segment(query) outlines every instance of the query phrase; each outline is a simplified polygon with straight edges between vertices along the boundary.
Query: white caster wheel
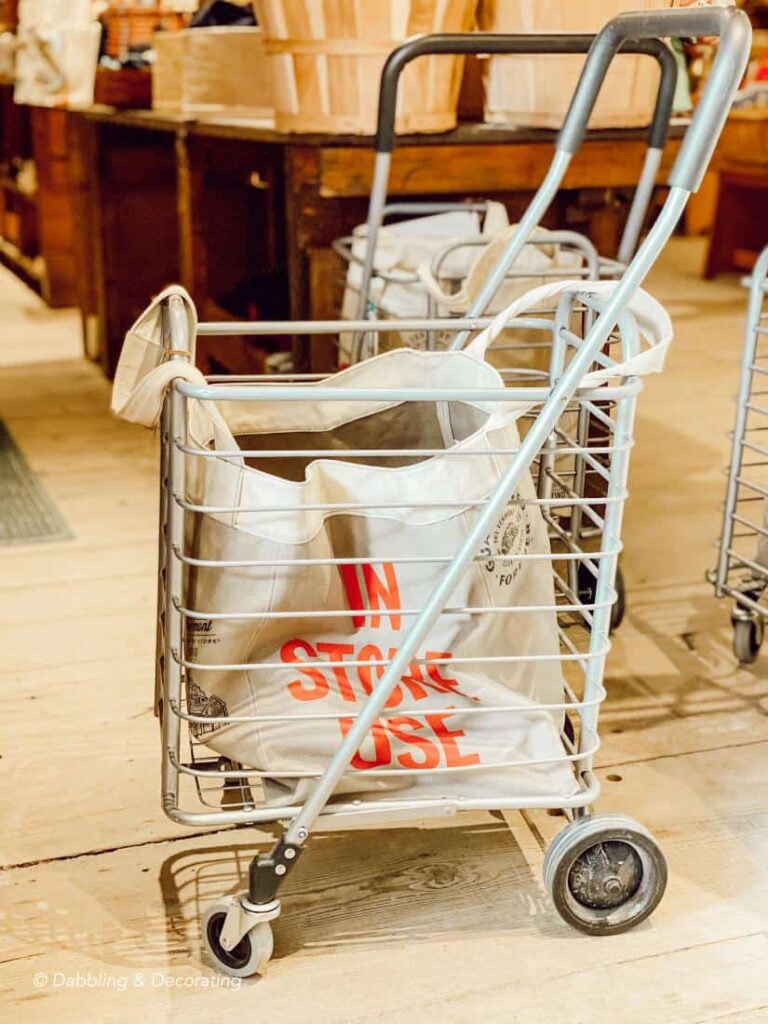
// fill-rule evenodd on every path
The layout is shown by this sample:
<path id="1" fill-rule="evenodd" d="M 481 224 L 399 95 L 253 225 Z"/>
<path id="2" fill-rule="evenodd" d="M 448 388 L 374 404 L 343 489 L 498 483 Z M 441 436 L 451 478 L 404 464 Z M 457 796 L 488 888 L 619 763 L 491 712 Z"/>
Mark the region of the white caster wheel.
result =
<path id="1" fill-rule="evenodd" d="M 760 651 L 764 634 L 764 627 L 762 619 L 742 618 L 733 618 L 733 651 L 740 664 L 745 665 L 750 665 L 754 663 Z"/>
<path id="2" fill-rule="evenodd" d="M 543 867 L 544 881 L 559 914 L 570 925 L 589 934 L 607 935 L 624 932 L 648 917 L 658 905 L 666 889 L 667 871 L 665 859 L 653 836 L 642 826 L 629 817 L 617 814 L 598 814 L 574 820 L 557 835 L 547 850 Z"/>
<path id="3" fill-rule="evenodd" d="M 227 914 L 233 902 L 237 898 L 233 897 L 228 900 L 223 900 L 209 907 L 202 918 L 202 934 L 204 946 L 217 967 L 228 975 L 243 978 L 264 973 L 273 952 L 273 935 L 271 925 L 267 922 L 259 922 L 253 925 L 233 948 L 226 950 L 221 943 L 221 936 Z"/>

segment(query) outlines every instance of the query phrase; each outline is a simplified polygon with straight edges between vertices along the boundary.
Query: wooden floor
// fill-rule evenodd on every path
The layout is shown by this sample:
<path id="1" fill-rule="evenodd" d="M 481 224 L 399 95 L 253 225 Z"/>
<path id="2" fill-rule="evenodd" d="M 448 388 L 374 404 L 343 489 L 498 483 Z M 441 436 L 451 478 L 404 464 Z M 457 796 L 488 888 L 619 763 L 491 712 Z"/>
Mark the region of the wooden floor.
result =
<path id="1" fill-rule="evenodd" d="M 51 312 L 3 273 L 0 286 L 0 412 L 76 534 L 73 542 L 0 549 L 0 620 L 3 624 L 2 856 L 9 869 L 0 875 L 0 999 L 5 1019 L 29 1022 L 204 1022 L 274 1020 L 292 1022 L 499 1022 L 503 1024 L 703 1024 L 768 1022 L 768 651 L 752 670 L 737 669 L 730 652 L 729 608 L 715 602 L 702 576 L 712 562 L 745 296 L 733 280 L 703 283 L 694 277 L 702 255 L 698 242 L 679 241 L 668 252 L 650 287 L 670 306 L 679 333 L 665 374 L 651 381 L 641 401 L 624 558 L 631 606 L 611 656 L 599 773 L 605 787 L 600 807 L 628 812 L 652 828 L 664 847 L 672 871 L 667 896 L 651 921 L 623 936 L 599 940 L 576 934 L 559 921 L 541 887 L 542 850 L 563 820 L 543 813 L 499 822 L 481 815 L 456 826 L 317 837 L 287 889 L 273 963 L 266 978 L 232 990 L 201 959 L 197 922 L 208 901 L 241 887 L 248 858 L 264 834 L 242 830 L 193 835 L 167 822 L 159 810 L 158 737 L 151 710 L 157 452 L 150 434 L 109 418 L 108 389 L 97 370 L 79 359 L 75 316 Z"/>

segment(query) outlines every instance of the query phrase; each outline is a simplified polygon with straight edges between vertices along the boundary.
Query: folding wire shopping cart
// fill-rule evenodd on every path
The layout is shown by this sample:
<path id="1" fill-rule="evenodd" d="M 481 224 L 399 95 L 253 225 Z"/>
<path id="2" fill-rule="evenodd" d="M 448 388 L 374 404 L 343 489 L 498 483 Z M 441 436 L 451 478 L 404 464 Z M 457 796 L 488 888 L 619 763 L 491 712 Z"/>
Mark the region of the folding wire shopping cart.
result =
<path id="1" fill-rule="evenodd" d="M 762 645 L 768 609 L 768 447 L 765 440 L 768 429 L 768 345 L 764 340 L 768 335 L 768 247 L 756 262 L 749 284 L 749 301 L 734 429 L 718 561 L 715 570 L 708 575 L 718 598 L 729 597 L 734 601 L 732 613 L 734 654 L 740 663 L 747 665 L 755 661 Z"/>
<path id="2" fill-rule="evenodd" d="M 251 862 L 247 894 L 225 897 L 203 915 L 203 943 L 221 969 L 242 977 L 263 971 L 272 953 L 271 922 L 281 914 L 278 894 L 314 829 L 365 827 L 481 809 L 561 808 L 572 818 L 546 851 L 544 881 L 563 920 L 591 934 L 621 932 L 652 913 L 667 881 L 664 858 L 650 832 L 626 816 L 589 813 L 600 791 L 593 769 L 626 487 L 635 405 L 643 373 L 660 368 L 671 334 L 667 317 L 640 287 L 706 168 L 749 53 L 749 19 L 733 9 L 703 9 L 616 17 L 595 39 L 558 142 L 552 167 L 519 230 L 523 245 L 582 140 L 587 120 L 610 62 L 626 40 L 675 36 L 721 35 L 720 52 L 669 181 L 669 192 L 657 221 L 618 282 L 559 282 L 526 296 L 492 320 L 476 318 L 405 321 L 403 330 L 439 329 L 466 336 L 464 349 L 424 353 L 404 348 L 361 363 L 331 378 L 204 378 L 193 366 L 195 336 L 317 334 L 390 329 L 388 321 L 197 324 L 189 297 L 173 288 L 130 334 L 115 383 L 118 412 L 145 423 L 161 412 L 161 482 L 157 697 L 162 721 L 163 807 L 172 820 L 195 826 L 286 822 L 275 848 Z M 543 381 L 524 372 L 503 379 L 485 359 L 486 348 L 507 328 L 540 332 L 550 346 L 549 371 Z M 576 454 L 605 484 L 598 498 L 581 494 L 560 470 Z M 591 522 L 599 542 L 586 551 L 561 524 L 576 512 Z M 573 584 L 581 570 L 594 577 L 594 601 L 580 601 Z M 601 424 L 601 436 L 578 436 L 580 409 Z M 162 336 L 154 355 L 146 331 L 153 322 Z"/>

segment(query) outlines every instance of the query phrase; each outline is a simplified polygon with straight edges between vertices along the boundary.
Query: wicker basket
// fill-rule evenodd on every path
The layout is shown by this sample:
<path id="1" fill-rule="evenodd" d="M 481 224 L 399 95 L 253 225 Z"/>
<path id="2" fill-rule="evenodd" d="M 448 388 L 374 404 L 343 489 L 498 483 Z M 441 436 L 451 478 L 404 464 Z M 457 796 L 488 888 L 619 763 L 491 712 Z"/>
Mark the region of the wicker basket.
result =
<path id="1" fill-rule="evenodd" d="M 491 123 L 515 124 L 521 126 L 557 128 L 561 126 L 584 62 L 584 56 L 544 56 L 530 57 L 494 57 L 485 62 L 485 121 Z M 672 6 L 669 0 L 535 0 L 481 0 L 478 15 L 479 28 L 485 31 L 509 33 L 575 33 L 596 32 L 611 18 L 627 10 L 656 9 Z M 590 121 L 591 128 L 636 127 L 650 123 L 660 73 L 651 58 L 625 55 L 617 58 L 612 64 Z"/>
<path id="2" fill-rule="evenodd" d="M 279 0 L 254 0 L 258 19 L 265 33 L 265 47 L 272 64 L 276 127 L 281 131 L 369 134 L 375 130 L 379 78 L 387 55 L 408 37 L 417 33 L 469 31 L 473 24 L 477 0 Z M 461 57 L 421 57 L 405 70 L 400 87 L 396 128 L 400 132 L 437 132 L 451 129 L 456 123 L 456 107 L 463 65 Z"/>
<path id="3" fill-rule="evenodd" d="M 209 115 L 224 116 L 228 118 L 273 119 L 273 109 L 269 62 L 264 54 L 262 32 L 254 27 L 223 26 L 190 29 L 179 32 L 158 32 L 154 37 L 156 58 L 153 70 L 153 107 L 160 110 L 179 112 L 196 116 Z"/>
<path id="4" fill-rule="evenodd" d="M 184 16 L 167 10 L 160 6 L 152 7 L 121 6 L 108 9 L 104 17 L 106 28 L 106 40 L 105 49 L 107 54 L 117 59 L 121 58 L 134 48 L 149 47 L 152 43 L 154 32 L 159 29 L 176 30 L 183 28 L 186 20 Z"/>

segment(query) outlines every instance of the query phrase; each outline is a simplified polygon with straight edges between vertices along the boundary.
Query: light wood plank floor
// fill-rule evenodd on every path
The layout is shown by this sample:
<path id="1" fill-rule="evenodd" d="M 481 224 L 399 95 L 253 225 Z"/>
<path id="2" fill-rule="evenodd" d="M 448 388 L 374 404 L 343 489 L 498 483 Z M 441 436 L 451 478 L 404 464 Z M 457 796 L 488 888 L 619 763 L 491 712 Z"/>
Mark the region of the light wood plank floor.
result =
<path id="1" fill-rule="evenodd" d="M 704 284 L 694 277 L 702 255 L 699 242 L 682 240 L 671 246 L 650 288 L 671 307 L 678 333 L 666 374 L 650 381 L 641 401 L 624 556 L 631 608 L 611 656 L 599 773 L 605 786 L 600 808 L 625 811 L 650 826 L 663 844 L 672 871 L 667 896 L 652 920 L 621 938 L 591 939 L 570 931 L 555 914 L 539 882 L 543 849 L 563 820 L 544 814 L 508 816 L 507 825 L 483 815 L 446 827 L 318 836 L 287 888 L 273 965 L 265 979 L 227 989 L 201 960 L 198 926 L 201 911 L 214 897 L 240 888 L 249 857 L 265 834 L 242 830 L 193 835 L 168 823 L 159 809 L 158 738 L 151 711 L 157 450 L 150 434 L 110 419 L 107 386 L 96 369 L 79 359 L 75 315 L 52 313 L 2 271 L 0 275 L 0 412 L 74 531 L 74 541 L 0 550 L 0 620 L 3 624 L 2 856 L 9 869 L 0 874 L 0 998 L 6 1017 L 32 1022 L 281 1020 L 292 1022 L 490 1022 L 546 1024 L 751 1024 L 768 1018 L 768 651 L 752 670 L 737 669 L 730 652 L 729 609 L 716 603 L 702 577 L 713 556 L 745 298 L 733 279 Z M 64 988 L 77 974 L 101 987 Z"/>

